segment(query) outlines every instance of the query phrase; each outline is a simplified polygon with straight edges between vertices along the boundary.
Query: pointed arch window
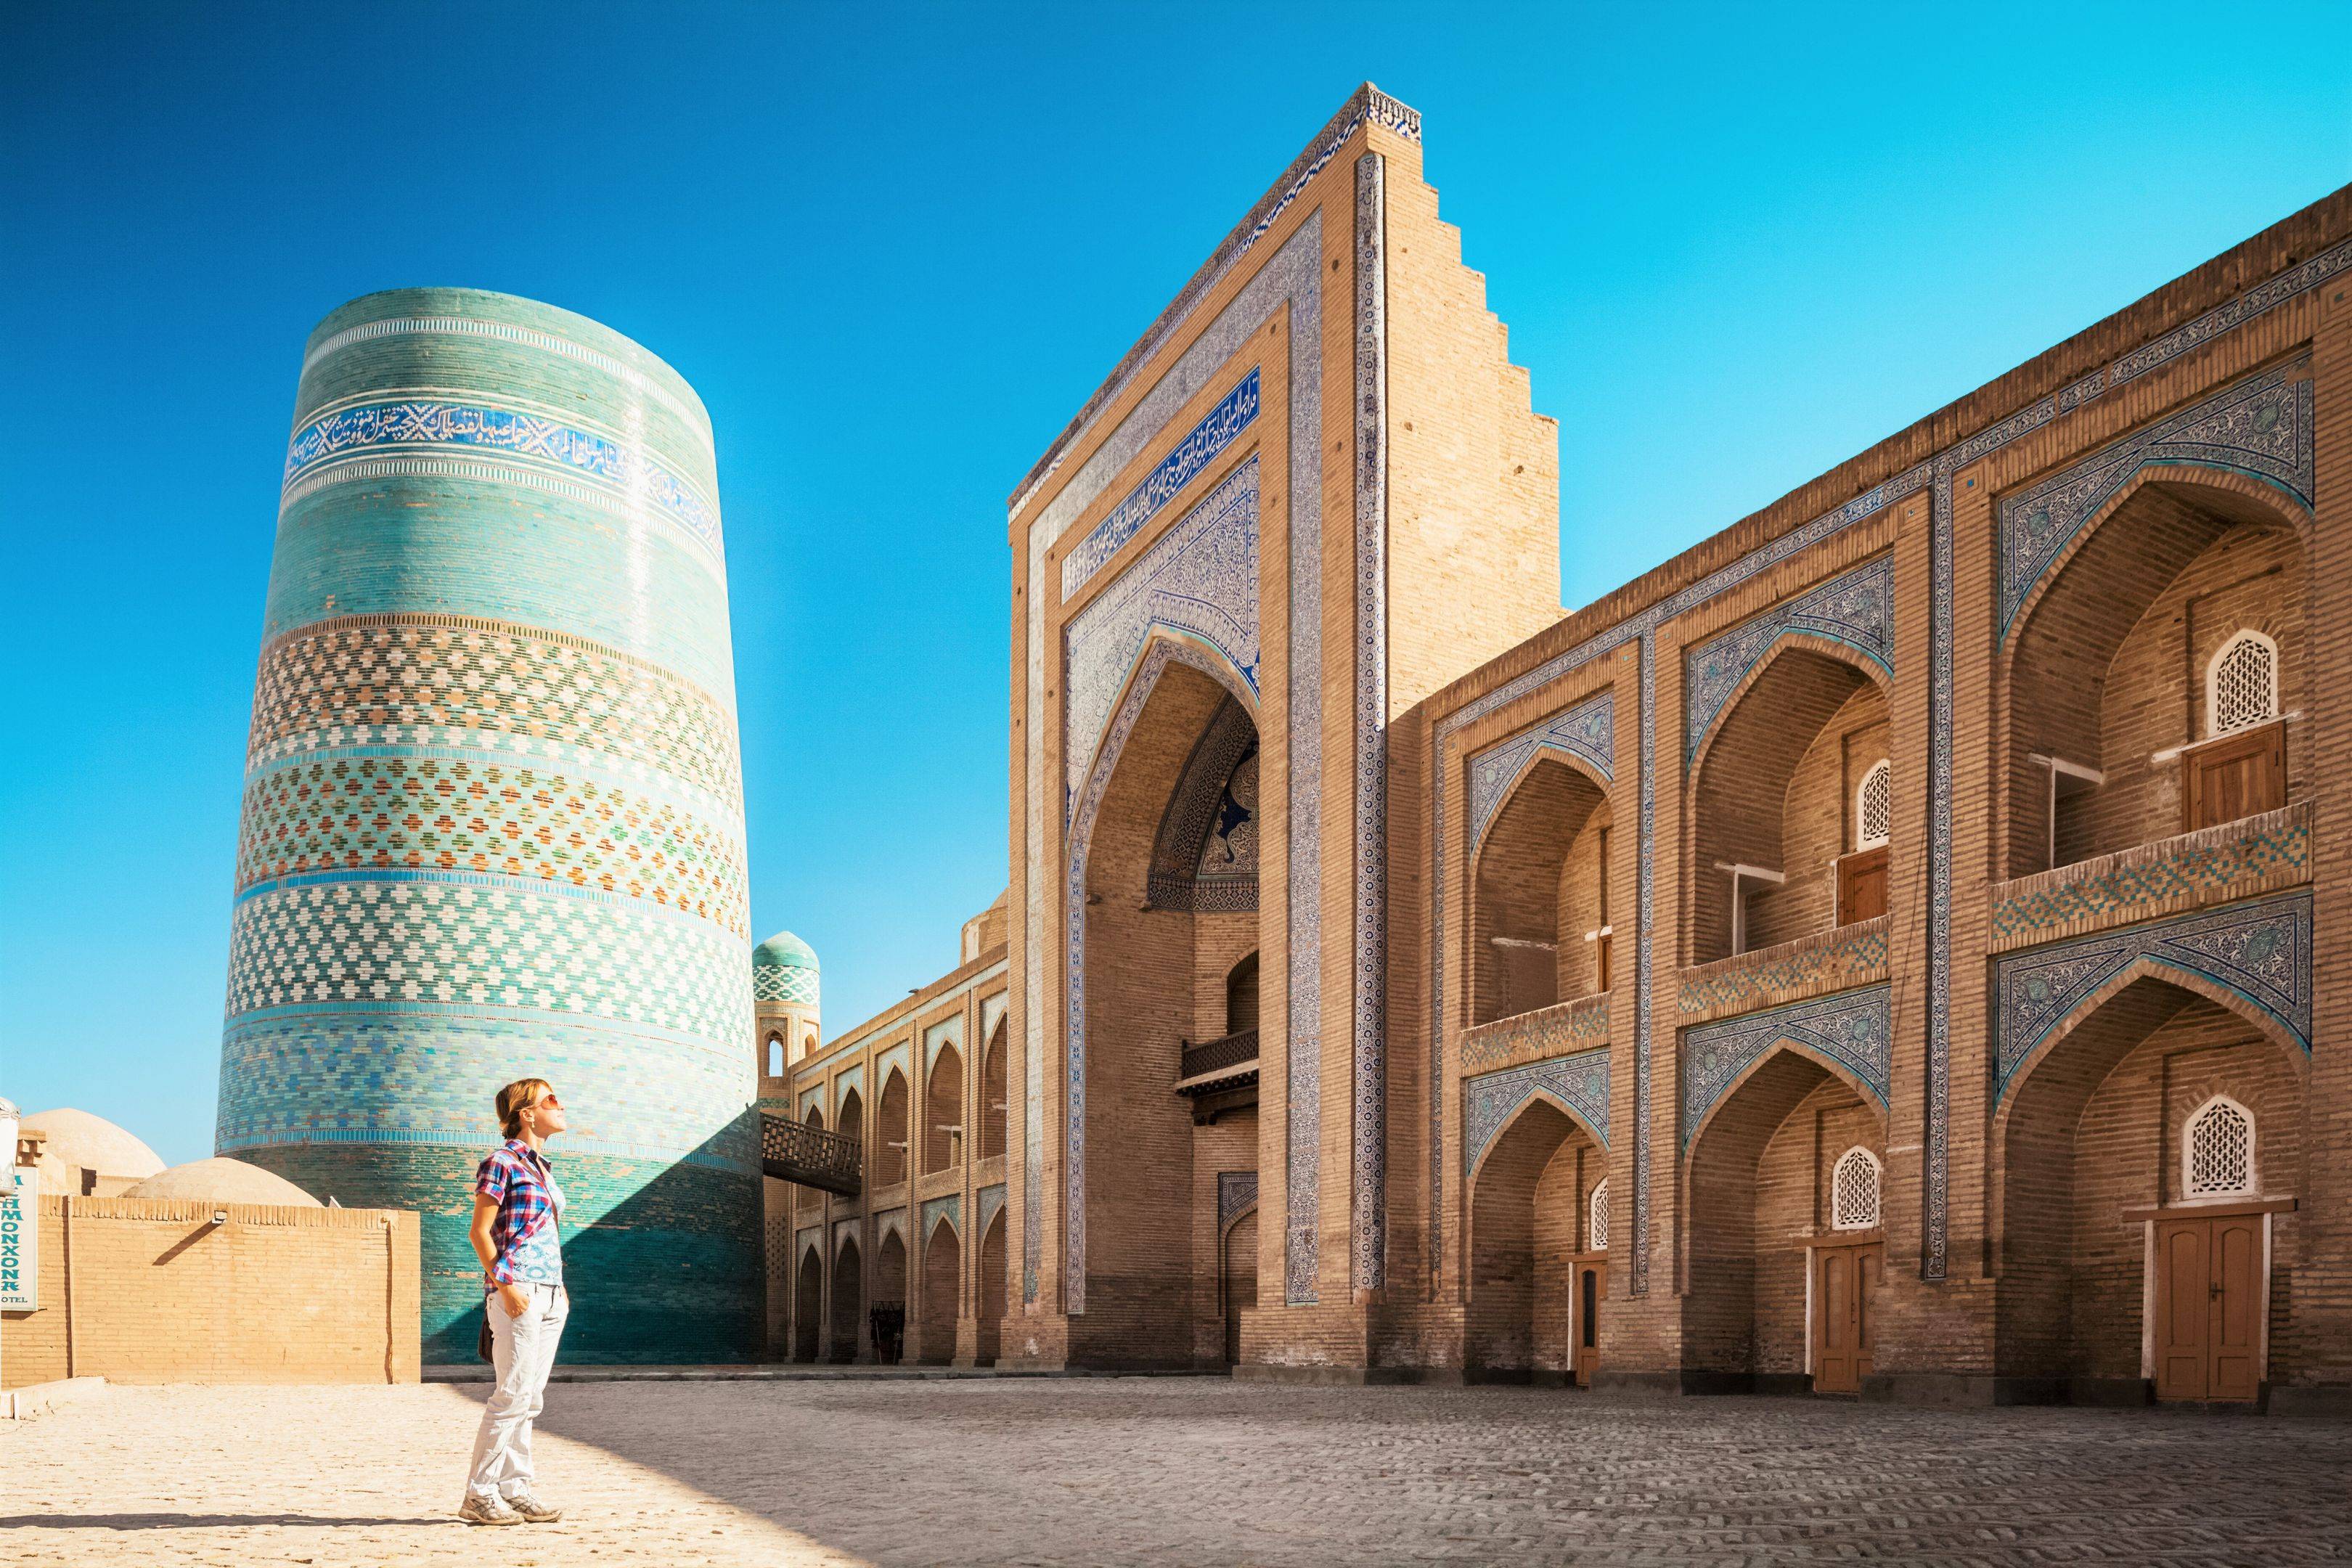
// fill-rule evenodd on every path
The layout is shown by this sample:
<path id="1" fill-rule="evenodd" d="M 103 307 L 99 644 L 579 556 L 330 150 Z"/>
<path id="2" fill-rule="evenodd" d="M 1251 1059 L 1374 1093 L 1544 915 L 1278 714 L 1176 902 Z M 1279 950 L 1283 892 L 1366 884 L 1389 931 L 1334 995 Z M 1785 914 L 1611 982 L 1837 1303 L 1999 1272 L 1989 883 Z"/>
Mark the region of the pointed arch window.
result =
<path id="1" fill-rule="evenodd" d="M 2216 1095 L 2200 1106 L 2189 1119 L 2183 1132 L 2181 1190 L 2185 1198 L 2206 1198 L 2248 1194 L 2256 1191 L 2253 1117 L 2242 1105 L 2225 1095 Z"/>
<path id="2" fill-rule="evenodd" d="M 767 1042 L 767 1058 L 766 1076 L 772 1078 L 782 1077 L 786 1069 L 784 1046 L 780 1037 L 772 1036 Z"/>
<path id="3" fill-rule="evenodd" d="M 1882 1168 L 1878 1158 L 1866 1148 L 1856 1144 L 1839 1157 L 1832 1169 L 1831 1186 L 1831 1217 L 1832 1229 L 1844 1231 L 1877 1228 L 1881 1222 Z"/>
<path id="4" fill-rule="evenodd" d="M 1855 850 L 1866 850 L 1887 846 L 1891 834 L 1891 767 L 1889 760 L 1882 759 L 1867 771 L 1857 787 L 1854 810 Z"/>
<path id="5" fill-rule="evenodd" d="M 2207 669 L 2207 721 L 2209 737 L 2216 737 L 2269 722 L 2279 717 L 2279 655 L 2275 641 L 2261 632 L 2246 629 L 2234 634 L 2215 654 Z"/>
<path id="6" fill-rule="evenodd" d="M 1609 1201 L 1610 1181 L 1604 1177 L 1592 1190 L 1589 1199 L 1588 1220 L 1588 1247 L 1595 1251 L 1606 1250 L 1609 1246 L 1610 1205 Z"/>

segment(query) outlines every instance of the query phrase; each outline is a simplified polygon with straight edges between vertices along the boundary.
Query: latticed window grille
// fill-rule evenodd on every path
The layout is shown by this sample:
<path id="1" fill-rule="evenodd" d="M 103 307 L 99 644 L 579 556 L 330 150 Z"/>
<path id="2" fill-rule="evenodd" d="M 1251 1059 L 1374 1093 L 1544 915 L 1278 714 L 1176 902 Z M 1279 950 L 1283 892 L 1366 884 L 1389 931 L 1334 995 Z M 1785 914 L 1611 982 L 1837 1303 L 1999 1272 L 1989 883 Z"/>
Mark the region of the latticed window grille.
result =
<path id="1" fill-rule="evenodd" d="M 1891 768 L 1888 761 L 1881 760 L 1865 773 L 1857 790 L 1855 815 L 1857 850 L 1864 850 L 1887 845 L 1891 832 Z"/>
<path id="2" fill-rule="evenodd" d="M 1589 1201 L 1588 1229 L 1590 1250 L 1605 1250 L 1609 1246 L 1609 1180 L 1605 1178 L 1592 1189 Z"/>
<path id="3" fill-rule="evenodd" d="M 1838 1230 L 1860 1230 L 1878 1227 L 1881 1216 L 1881 1168 L 1878 1160 L 1868 1149 L 1856 1145 L 1840 1156 L 1832 1169 L 1831 1197 L 1832 1226 Z"/>
<path id="4" fill-rule="evenodd" d="M 2191 1115 L 2184 1131 L 2182 1187 L 2184 1196 L 2196 1197 L 2244 1194 L 2255 1191 L 2254 1130 L 2252 1115 L 2241 1105 L 2225 1096 L 2215 1096 Z"/>
<path id="5" fill-rule="evenodd" d="M 2246 630 L 2237 633 L 2216 653 L 2208 671 L 2208 733 L 2219 735 L 2272 721 L 2279 715 L 2277 645 L 2259 632 Z"/>

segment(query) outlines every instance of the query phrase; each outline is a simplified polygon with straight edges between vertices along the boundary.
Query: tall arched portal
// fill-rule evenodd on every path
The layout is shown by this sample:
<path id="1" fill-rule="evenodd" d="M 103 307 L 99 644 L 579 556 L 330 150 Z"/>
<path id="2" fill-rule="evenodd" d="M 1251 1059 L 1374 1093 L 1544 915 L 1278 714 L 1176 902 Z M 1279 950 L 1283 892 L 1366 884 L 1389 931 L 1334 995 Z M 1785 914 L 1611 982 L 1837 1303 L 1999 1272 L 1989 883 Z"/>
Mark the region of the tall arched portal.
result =
<path id="1" fill-rule="evenodd" d="M 1244 966 L 1259 947 L 1256 728 L 1245 705 L 1203 670 L 1171 661 L 1160 675 L 1102 779 L 1098 807 L 1077 823 L 1084 868 L 1082 1016 L 1087 1143 L 1117 1155 L 1119 1179 L 1089 1184 L 1083 1219 L 1089 1275 L 1083 1333 L 1102 1363 L 1215 1366 L 1224 1358 L 1216 1173 L 1256 1170 L 1258 1035 L 1254 979 Z"/>

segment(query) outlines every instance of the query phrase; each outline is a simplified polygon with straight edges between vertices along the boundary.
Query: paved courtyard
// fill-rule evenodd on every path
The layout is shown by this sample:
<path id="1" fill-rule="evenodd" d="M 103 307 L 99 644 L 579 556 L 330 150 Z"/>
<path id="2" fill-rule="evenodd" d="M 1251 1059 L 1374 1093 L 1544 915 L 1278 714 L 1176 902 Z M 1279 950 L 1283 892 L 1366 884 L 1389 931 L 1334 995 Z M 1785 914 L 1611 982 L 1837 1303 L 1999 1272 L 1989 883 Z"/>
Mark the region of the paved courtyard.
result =
<path id="1" fill-rule="evenodd" d="M 935 1382 L 614 1383 L 556 1385 L 540 1441 L 543 1490 L 572 1510 L 563 1524 L 487 1532 L 450 1521 L 480 1387 L 115 1388 L 29 1422 L 0 1423 L 0 1560 L 13 1564 L 310 1563 L 677 1564 L 1636 1563 L 2315 1563 L 2352 1560 L 2352 1424 L 2167 1413 L 2028 1410 L 1950 1414 L 1785 1400 L 1634 1402 L 1529 1389 L 1291 1389 L 1194 1379 Z"/>

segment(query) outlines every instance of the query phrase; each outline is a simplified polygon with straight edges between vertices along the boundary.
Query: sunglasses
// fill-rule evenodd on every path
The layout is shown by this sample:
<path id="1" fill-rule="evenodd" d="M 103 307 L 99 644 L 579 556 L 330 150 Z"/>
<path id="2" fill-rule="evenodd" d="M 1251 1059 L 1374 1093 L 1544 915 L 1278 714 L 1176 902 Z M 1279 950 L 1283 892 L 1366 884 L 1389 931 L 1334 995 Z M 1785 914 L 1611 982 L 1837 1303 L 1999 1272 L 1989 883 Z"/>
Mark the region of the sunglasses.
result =
<path id="1" fill-rule="evenodd" d="M 531 1102 L 530 1108 L 535 1109 L 542 1106 L 562 1109 L 560 1100 L 556 1094 L 551 1091 L 542 1095 Z"/>

